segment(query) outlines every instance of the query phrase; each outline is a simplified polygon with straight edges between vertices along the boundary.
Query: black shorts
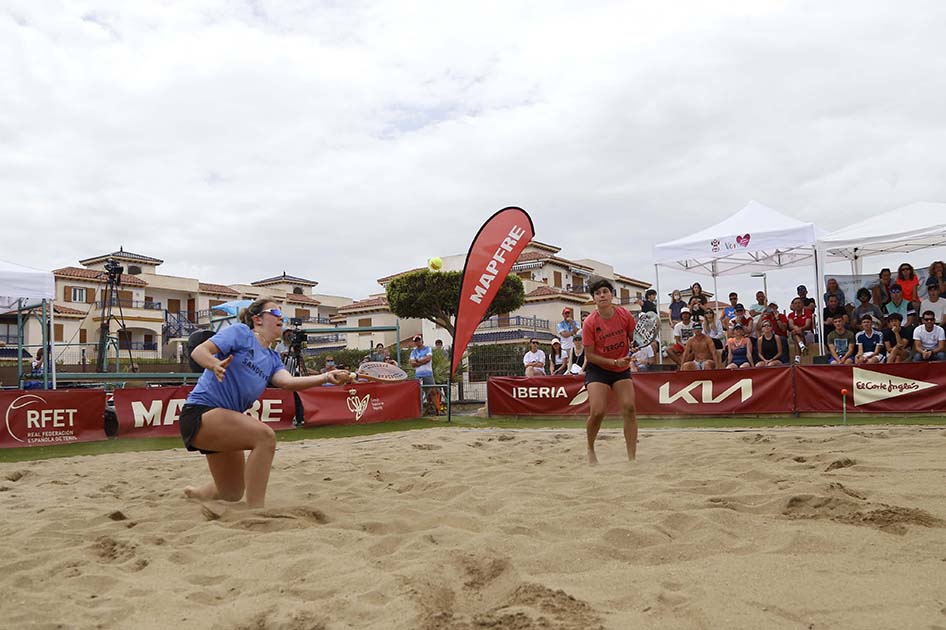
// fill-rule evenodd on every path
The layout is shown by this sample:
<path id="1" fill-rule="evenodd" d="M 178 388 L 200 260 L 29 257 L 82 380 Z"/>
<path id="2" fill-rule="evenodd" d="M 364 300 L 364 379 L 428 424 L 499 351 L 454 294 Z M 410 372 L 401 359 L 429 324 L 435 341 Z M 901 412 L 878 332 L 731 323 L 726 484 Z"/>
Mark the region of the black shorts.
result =
<path id="1" fill-rule="evenodd" d="M 217 407 L 195 404 L 186 404 L 182 407 L 179 422 L 179 429 L 185 446 L 188 451 L 198 451 L 204 455 L 217 453 L 217 451 L 204 450 L 193 446 L 193 441 L 200 430 L 202 423 L 202 415 L 206 412 L 214 409 Z"/>
<path id="2" fill-rule="evenodd" d="M 614 372 L 603 368 L 591 362 L 587 362 L 585 373 L 585 384 L 594 383 L 604 383 L 610 387 L 615 383 L 622 380 L 631 380 L 631 373 L 629 369 L 619 372 Z"/>

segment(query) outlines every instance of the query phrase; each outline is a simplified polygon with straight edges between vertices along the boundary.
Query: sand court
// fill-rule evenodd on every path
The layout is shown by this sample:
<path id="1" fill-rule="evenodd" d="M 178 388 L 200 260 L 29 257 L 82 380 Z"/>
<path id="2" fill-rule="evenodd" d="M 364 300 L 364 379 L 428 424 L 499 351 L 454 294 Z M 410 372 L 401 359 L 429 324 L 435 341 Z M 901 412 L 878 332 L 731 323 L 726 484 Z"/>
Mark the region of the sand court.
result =
<path id="1" fill-rule="evenodd" d="M 598 467 L 586 466 L 583 430 L 438 429 L 278 444 L 266 509 L 250 510 L 223 503 L 185 500 L 181 487 L 207 478 L 205 459 L 181 450 L 89 456 L 0 465 L 0 586 L 0 617 L 12 628 L 449 628 L 870 628 L 946 626 L 946 432 L 942 429 L 858 427 L 743 431 L 641 431 L 638 463 L 626 463 L 620 430 L 601 431 Z"/>

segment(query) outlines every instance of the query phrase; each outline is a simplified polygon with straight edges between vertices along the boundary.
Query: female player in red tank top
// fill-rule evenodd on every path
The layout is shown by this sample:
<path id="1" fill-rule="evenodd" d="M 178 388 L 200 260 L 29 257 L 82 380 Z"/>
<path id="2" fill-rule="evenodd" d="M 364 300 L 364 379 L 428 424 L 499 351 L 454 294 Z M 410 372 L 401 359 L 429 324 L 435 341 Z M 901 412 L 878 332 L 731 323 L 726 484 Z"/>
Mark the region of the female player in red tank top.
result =
<path id="1" fill-rule="evenodd" d="M 629 368 L 631 350 L 636 321 L 625 309 L 612 303 L 614 292 L 613 285 L 606 279 L 599 279 L 591 284 L 589 288 L 596 305 L 596 310 L 583 323 L 582 336 L 585 344 L 586 364 L 585 380 L 590 409 L 586 427 L 588 460 L 591 465 L 598 464 L 594 444 L 607 409 L 609 390 L 614 390 L 624 421 L 624 434 L 628 458 L 633 461 L 636 457 L 638 429 L 636 415 L 634 388 Z"/>

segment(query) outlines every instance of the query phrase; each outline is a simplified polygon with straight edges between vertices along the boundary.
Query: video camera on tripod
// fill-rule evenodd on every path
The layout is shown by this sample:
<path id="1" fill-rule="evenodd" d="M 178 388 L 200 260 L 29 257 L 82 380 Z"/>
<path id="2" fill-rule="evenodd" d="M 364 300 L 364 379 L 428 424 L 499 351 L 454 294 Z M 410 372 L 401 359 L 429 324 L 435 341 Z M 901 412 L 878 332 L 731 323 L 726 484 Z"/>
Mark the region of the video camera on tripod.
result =
<path id="1" fill-rule="evenodd" d="M 291 327 L 288 332 L 290 332 L 289 347 L 291 353 L 299 353 L 303 350 L 307 340 L 307 333 L 299 328 L 302 326 L 302 318 L 289 318 L 289 323 Z"/>

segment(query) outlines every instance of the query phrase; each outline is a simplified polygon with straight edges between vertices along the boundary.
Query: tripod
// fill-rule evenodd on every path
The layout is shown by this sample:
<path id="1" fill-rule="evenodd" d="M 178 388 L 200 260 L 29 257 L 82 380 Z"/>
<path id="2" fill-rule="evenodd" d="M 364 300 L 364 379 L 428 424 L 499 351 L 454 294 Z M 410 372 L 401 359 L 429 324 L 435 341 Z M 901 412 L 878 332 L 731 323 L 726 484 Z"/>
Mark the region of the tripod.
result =
<path id="1" fill-rule="evenodd" d="M 300 331 L 292 330 L 293 334 L 289 349 L 284 356 L 283 361 L 286 368 L 292 376 L 308 376 L 309 374 L 302 352 L 305 335 Z M 293 395 L 296 411 L 293 421 L 293 425 L 298 428 L 304 426 L 304 410 L 302 400 L 298 393 L 294 391 Z"/>
<path id="2" fill-rule="evenodd" d="M 119 340 L 111 336 L 111 323 L 114 319 L 118 324 L 118 334 L 126 330 L 123 314 L 121 301 L 117 296 L 117 291 L 124 268 L 116 263 L 113 259 L 109 258 L 105 263 L 106 284 L 102 292 L 102 310 L 98 351 L 96 366 L 97 372 L 105 372 L 107 359 L 106 355 L 108 346 L 115 346 L 117 355 L 120 348 Z M 119 315 L 115 316 L 112 311 L 115 301 L 119 305 Z M 128 350 L 130 365 L 134 365 L 130 344 Z M 119 367 L 116 363 L 116 372 Z"/>

